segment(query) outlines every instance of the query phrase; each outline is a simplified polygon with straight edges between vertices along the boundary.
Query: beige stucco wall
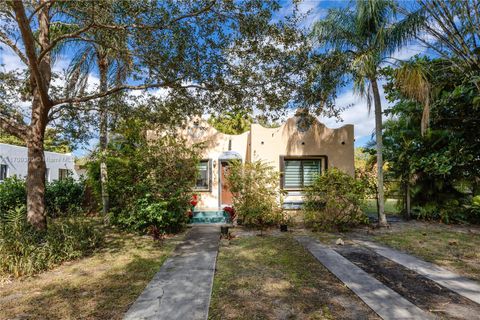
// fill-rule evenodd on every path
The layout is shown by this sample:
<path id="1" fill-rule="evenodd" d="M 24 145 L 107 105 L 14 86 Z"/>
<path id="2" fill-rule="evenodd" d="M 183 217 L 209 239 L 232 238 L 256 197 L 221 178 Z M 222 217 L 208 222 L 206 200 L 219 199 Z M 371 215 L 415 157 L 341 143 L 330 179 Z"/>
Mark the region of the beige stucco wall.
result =
<path id="1" fill-rule="evenodd" d="M 205 120 L 201 119 L 192 122 L 186 127 L 178 131 L 178 135 L 185 138 L 192 144 L 199 143 L 203 143 L 205 147 L 201 158 L 204 160 L 210 160 L 211 170 L 211 189 L 208 191 L 195 191 L 200 197 L 200 201 L 198 205 L 198 209 L 207 208 L 217 208 L 220 206 L 219 199 L 219 170 L 220 164 L 218 158 L 225 152 L 231 150 L 240 154 L 242 161 L 246 161 L 247 157 L 247 152 L 249 132 L 238 135 L 228 135 L 222 133 L 210 126 Z M 153 136 L 152 132 L 146 135 Z"/>
<path id="2" fill-rule="evenodd" d="M 276 169 L 280 171 L 280 156 L 326 156 L 328 167 L 336 167 L 352 175 L 354 174 L 354 130 L 353 125 L 346 125 L 337 129 L 331 129 L 316 120 L 312 122 L 309 128 L 303 132 L 298 129 L 297 125 L 298 117 L 292 117 L 278 128 L 265 128 L 258 124 L 253 124 L 250 131 L 239 135 L 229 135 L 219 132 L 208 124 L 205 120 L 192 121 L 187 127 L 179 130 L 177 134 L 185 138 L 191 143 L 204 143 L 205 147 L 201 159 L 211 160 L 211 189 L 207 191 L 195 191 L 201 196 L 198 208 L 218 208 L 220 204 L 219 197 L 219 157 L 225 152 L 231 150 L 239 153 L 243 161 L 252 161 L 261 160 L 267 162 Z M 290 192 L 285 201 L 291 201 L 300 200 L 302 195 L 298 192 Z M 146 134 L 151 137 L 155 136 L 154 131 Z"/>
<path id="3" fill-rule="evenodd" d="M 335 167 L 354 176 L 354 130 L 353 125 L 346 125 L 337 129 L 332 129 L 328 128 L 323 124 L 314 120 L 309 129 L 304 132 L 298 131 L 297 124 L 298 117 L 292 117 L 286 121 L 283 125 L 278 128 L 265 128 L 258 124 L 253 124 L 251 130 L 251 149 L 252 161 L 261 160 L 268 162 L 277 169 L 280 170 L 280 156 L 326 156 L 328 161 L 328 168 Z"/>

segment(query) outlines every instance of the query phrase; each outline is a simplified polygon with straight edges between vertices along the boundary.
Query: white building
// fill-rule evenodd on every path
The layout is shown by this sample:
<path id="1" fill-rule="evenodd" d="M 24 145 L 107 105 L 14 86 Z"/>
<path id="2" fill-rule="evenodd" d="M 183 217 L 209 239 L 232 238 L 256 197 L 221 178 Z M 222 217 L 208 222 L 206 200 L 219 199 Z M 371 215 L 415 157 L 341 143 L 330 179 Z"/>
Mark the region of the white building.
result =
<path id="1" fill-rule="evenodd" d="M 18 178 L 25 179 L 27 175 L 28 159 L 28 153 L 26 147 L 12 145 L 0 143 L 0 182 L 9 177 L 17 176 Z M 75 179 L 80 178 L 75 168 L 75 163 L 74 156 L 69 153 L 65 154 L 53 152 L 45 152 L 45 158 L 47 170 L 46 175 L 46 181 L 49 182 L 64 178 L 70 175 Z"/>

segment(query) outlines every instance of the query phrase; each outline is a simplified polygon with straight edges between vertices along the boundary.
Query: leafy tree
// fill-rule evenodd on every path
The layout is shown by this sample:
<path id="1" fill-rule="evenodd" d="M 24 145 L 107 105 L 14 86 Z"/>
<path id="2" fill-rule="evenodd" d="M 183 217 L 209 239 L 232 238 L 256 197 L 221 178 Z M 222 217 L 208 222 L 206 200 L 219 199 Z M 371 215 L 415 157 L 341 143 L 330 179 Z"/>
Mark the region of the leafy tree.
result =
<path id="1" fill-rule="evenodd" d="M 326 50 L 331 52 L 339 58 L 347 60 L 350 67 L 345 71 L 353 77 L 355 91 L 362 96 L 366 97 L 369 108 L 373 99 L 375 114 L 375 131 L 377 154 L 377 179 L 379 206 L 379 224 L 383 226 L 388 225 L 384 211 L 384 206 L 382 140 L 382 109 L 378 81 L 381 65 L 388 57 L 415 36 L 423 24 L 423 16 L 418 13 L 413 13 L 399 19 L 397 15 L 397 7 L 394 1 L 384 0 L 361 0 L 356 2 L 356 6 L 352 6 L 348 9 L 331 9 L 325 18 L 316 22 L 313 29 L 313 35 L 320 45 L 324 45 Z"/>
<path id="2" fill-rule="evenodd" d="M 478 95 L 476 86 L 477 78 L 459 71 L 455 62 L 443 59 L 416 58 L 410 63 L 423 65 L 429 76 L 427 80 L 431 85 L 435 93 L 431 95 L 430 106 L 430 127 L 423 133 L 418 130 L 422 120 L 422 110 L 424 106 L 417 100 L 406 95 L 397 80 L 396 70 L 390 68 L 385 71 L 388 80 L 385 90 L 387 97 L 394 105 L 387 111 L 390 118 L 385 124 L 385 158 L 389 162 L 391 174 L 403 181 L 404 191 L 408 204 L 411 194 L 411 206 L 417 208 L 417 213 L 426 218 L 442 219 L 444 222 L 466 220 L 473 221 L 479 217 L 472 216 L 464 209 L 472 204 L 474 196 L 479 193 L 479 177 L 480 141 L 478 136 L 479 118 Z"/>
<path id="3" fill-rule="evenodd" d="M 290 76 L 297 65 L 297 53 L 304 48 L 297 45 L 304 39 L 296 30 L 294 20 L 271 23 L 273 12 L 281 8 L 276 1 L 247 0 L 238 2 L 205 0 L 190 2 L 169 0 L 160 2 L 116 1 L 107 0 L 82 2 L 38 0 L 29 2 L 7 1 L 0 3 L 0 42 L 24 64 L 23 69 L 0 73 L 0 126 L 4 131 L 25 141 L 28 149 L 27 200 L 27 220 L 38 229 L 46 228 L 45 204 L 44 200 L 45 186 L 44 138 L 47 125 L 57 124 L 84 130 L 89 127 L 86 121 L 96 100 L 129 90 L 165 89 L 166 99 L 194 106 L 199 114 L 210 108 L 219 110 L 228 106 L 257 107 L 261 110 L 274 110 L 284 106 L 291 96 L 290 92 L 297 80 Z M 110 35 L 125 35 L 133 66 L 129 78 L 121 79 L 105 90 L 104 81 L 98 90 L 75 80 L 76 87 L 68 87 L 69 81 L 53 70 L 61 53 L 79 46 L 79 42 L 93 42 L 120 55 L 125 47 L 112 44 Z M 18 106 L 17 101 L 27 101 L 31 104 L 24 109 Z M 60 57 L 69 61 L 74 56 L 66 54 Z M 91 79 L 87 77 L 82 81 L 91 83 Z"/>
<path id="4" fill-rule="evenodd" d="M 72 148 L 71 143 L 60 134 L 59 134 L 58 130 L 51 128 L 46 128 L 45 133 L 44 143 L 44 147 L 45 151 L 48 151 L 62 153 L 67 153 L 71 152 Z M 0 143 L 4 143 L 9 144 L 20 146 L 26 146 L 26 142 L 11 134 L 5 133 L 0 132 Z"/>
<path id="5" fill-rule="evenodd" d="M 221 132 L 227 134 L 232 134 L 234 135 L 241 134 L 249 130 L 252 123 L 252 117 L 248 113 L 240 111 L 241 112 L 228 112 L 215 117 L 216 116 L 211 116 L 208 121 L 208 123 Z"/>

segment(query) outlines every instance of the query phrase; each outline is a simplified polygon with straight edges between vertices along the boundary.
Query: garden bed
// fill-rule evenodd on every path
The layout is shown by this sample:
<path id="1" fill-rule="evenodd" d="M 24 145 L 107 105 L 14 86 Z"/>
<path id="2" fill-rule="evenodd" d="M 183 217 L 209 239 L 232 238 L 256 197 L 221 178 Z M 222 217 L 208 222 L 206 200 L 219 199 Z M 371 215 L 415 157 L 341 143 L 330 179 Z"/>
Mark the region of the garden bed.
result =
<path id="1" fill-rule="evenodd" d="M 144 237 L 116 231 L 108 228 L 105 244 L 103 248 L 90 257 L 66 263 L 52 270 L 42 273 L 37 276 L 4 281 L 0 285 L 0 319 L 122 319 L 123 315 L 149 282 L 182 237 L 177 236 L 161 241 L 153 241 L 151 237 Z"/>
<path id="2" fill-rule="evenodd" d="M 366 248 L 357 246 L 348 245 L 335 247 L 336 251 L 356 265 L 422 309 L 434 313 L 442 318 L 446 317 L 450 319 L 476 319 L 480 313 L 480 305 L 479 305 L 436 283 L 386 258 L 381 256 Z"/>
<path id="3" fill-rule="evenodd" d="M 378 319 L 377 315 L 325 268 L 320 264 L 290 236 L 277 234 L 260 236 L 243 233 L 243 237 L 228 241 L 223 239 L 217 262 L 217 271 L 215 275 L 213 292 L 209 315 L 210 319 L 288 319 L 292 318 L 303 319 Z"/>

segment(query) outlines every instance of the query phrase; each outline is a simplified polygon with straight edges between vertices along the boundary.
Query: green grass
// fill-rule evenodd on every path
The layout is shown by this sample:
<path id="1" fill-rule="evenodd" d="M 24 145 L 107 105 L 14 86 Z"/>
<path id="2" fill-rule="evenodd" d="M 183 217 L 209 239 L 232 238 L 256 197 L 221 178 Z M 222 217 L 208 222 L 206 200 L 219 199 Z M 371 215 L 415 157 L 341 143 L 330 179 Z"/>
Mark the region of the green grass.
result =
<path id="1" fill-rule="evenodd" d="M 121 319 L 131 303 L 132 304 L 169 255 L 182 236 L 178 236 L 159 242 L 154 242 L 151 238 L 139 236 L 108 229 L 105 246 L 90 257 L 65 263 L 58 267 L 34 277 L 23 278 L 8 282 L 0 283 L 0 319 L 11 319 L 15 318 L 30 319 Z"/>
<path id="2" fill-rule="evenodd" d="M 212 299 L 210 307 L 210 319 L 329 319 L 362 317 L 367 318 L 376 318 L 375 314 L 367 307 L 351 292 L 319 263 L 290 236 L 252 236 L 234 239 L 230 242 L 222 242 L 217 262 L 217 271 L 215 275 Z"/>
<path id="3" fill-rule="evenodd" d="M 397 207 L 398 200 L 396 199 L 386 199 L 385 202 L 385 210 L 386 214 L 391 215 L 397 215 L 401 212 L 400 211 Z M 362 209 L 367 215 L 371 215 L 372 216 L 377 215 L 377 207 L 376 200 L 374 199 L 366 199 L 364 205 Z"/>
<path id="4" fill-rule="evenodd" d="M 390 232 L 375 236 L 375 240 L 406 252 L 410 253 L 426 260 L 448 268 L 453 271 L 464 275 L 473 279 L 480 280 L 480 234 L 471 232 L 466 229 L 458 230 L 460 229 L 438 224 L 433 224 L 425 226 L 410 226 L 398 231 Z"/>

